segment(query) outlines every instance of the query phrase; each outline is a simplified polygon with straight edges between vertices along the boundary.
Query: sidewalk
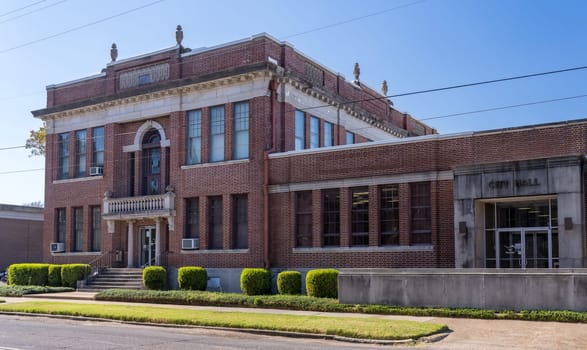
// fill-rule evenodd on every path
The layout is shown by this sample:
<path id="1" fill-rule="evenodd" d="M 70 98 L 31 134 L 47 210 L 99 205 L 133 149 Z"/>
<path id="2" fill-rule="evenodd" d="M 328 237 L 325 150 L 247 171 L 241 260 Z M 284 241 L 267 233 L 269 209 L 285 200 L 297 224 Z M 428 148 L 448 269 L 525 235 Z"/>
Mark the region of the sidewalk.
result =
<path id="1" fill-rule="evenodd" d="M 421 349 L 448 349 L 452 350 L 479 349 L 520 349 L 524 350 L 537 349 L 587 349 L 587 324 L 521 321 L 509 320 L 489 320 L 425 317 L 377 315 L 348 313 L 334 313 L 246 308 L 193 306 L 160 304 L 149 304 L 123 303 L 130 305 L 145 305 L 161 307 L 191 309 L 247 312 L 254 313 L 281 314 L 318 315 L 334 317 L 364 317 L 440 323 L 448 325 L 452 332 L 444 339 L 435 343 L 419 344 L 414 348 Z M 87 303 L 120 304 L 120 302 L 106 302 L 93 300 L 95 293 L 81 292 L 69 292 L 67 293 L 40 294 L 17 298 L 7 297 L 2 298 L 8 303 L 31 301 L 54 301 L 59 300 L 80 303 Z"/>

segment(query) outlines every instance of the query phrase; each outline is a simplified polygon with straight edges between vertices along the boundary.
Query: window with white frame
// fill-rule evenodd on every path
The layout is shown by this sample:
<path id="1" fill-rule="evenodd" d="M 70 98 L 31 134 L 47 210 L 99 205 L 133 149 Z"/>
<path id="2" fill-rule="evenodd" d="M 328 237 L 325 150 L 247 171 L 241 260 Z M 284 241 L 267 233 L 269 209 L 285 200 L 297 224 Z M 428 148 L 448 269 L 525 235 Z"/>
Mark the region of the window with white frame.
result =
<path id="1" fill-rule="evenodd" d="M 59 158 L 58 169 L 58 179 L 67 179 L 69 176 L 69 133 L 63 133 L 59 134 L 58 147 L 58 154 Z"/>
<path id="2" fill-rule="evenodd" d="M 217 106 L 210 109 L 210 162 L 218 162 L 224 160 L 224 122 L 225 124 L 224 106 Z"/>
<path id="3" fill-rule="evenodd" d="M 305 113 L 296 109 L 295 114 L 295 150 L 303 150 L 305 147 Z"/>
<path id="4" fill-rule="evenodd" d="M 201 154 L 202 132 L 202 115 L 201 110 L 196 110 L 187 112 L 188 122 L 187 149 L 187 164 L 197 164 L 201 163 Z"/>
<path id="5" fill-rule="evenodd" d="M 249 156 L 249 102 L 240 102 L 234 104 L 234 134 L 233 155 L 233 159 L 247 159 Z"/>

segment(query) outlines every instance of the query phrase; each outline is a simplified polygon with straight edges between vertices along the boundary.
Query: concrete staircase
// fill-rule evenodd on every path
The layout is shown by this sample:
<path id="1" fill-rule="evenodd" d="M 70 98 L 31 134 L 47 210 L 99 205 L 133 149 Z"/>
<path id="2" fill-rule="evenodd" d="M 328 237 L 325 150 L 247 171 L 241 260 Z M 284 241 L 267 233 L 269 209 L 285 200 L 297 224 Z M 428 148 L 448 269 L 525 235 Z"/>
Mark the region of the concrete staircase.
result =
<path id="1" fill-rule="evenodd" d="M 79 291 L 96 292 L 108 289 L 143 289 L 142 276 L 142 268 L 108 268 L 99 274 L 91 281 L 84 286 L 78 289 Z"/>

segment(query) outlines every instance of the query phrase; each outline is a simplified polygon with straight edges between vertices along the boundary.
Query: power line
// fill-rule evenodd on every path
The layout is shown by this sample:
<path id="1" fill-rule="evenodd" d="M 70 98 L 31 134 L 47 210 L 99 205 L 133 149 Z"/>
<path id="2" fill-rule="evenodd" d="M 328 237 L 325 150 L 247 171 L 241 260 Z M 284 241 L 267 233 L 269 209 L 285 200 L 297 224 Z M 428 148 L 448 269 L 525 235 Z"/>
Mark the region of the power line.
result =
<path id="1" fill-rule="evenodd" d="M 22 145 L 24 146 L 16 146 L 6 147 L 0 148 L 0 151 L 6 150 L 17 149 L 24 148 L 27 146 Z"/>
<path id="2" fill-rule="evenodd" d="M 47 1 L 45 0 L 41 0 L 19 8 L 0 14 L 0 17 L 4 17 L 5 16 L 22 10 L 36 5 L 40 3 Z"/>
<path id="3" fill-rule="evenodd" d="M 0 25 L 1 24 L 15 20 L 26 16 L 55 6 L 67 1 L 68 0 L 62 0 L 55 3 L 33 10 L 17 16 L 6 19 L 7 20 L 0 21 Z"/>
<path id="4" fill-rule="evenodd" d="M 8 171 L 0 172 L 0 175 L 5 175 L 9 174 L 22 173 L 28 172 L 41 171 L 46 169 L 44 168 L 37 168 L 35 169 L 28 169 L 20 170 Z"/>
<path id="5" fill-rule="evenodd" d="M 60 36 L 66 34 L 82 29 L 116 18 L 154 5 L 162 2 L 166 0 L 157 0 L 141 6 L 110 16 L 76 27 L 48 36 L 28 42 L 2 50 L 0 50 L 0 54 L 8 52 L 37 43 Z"/>

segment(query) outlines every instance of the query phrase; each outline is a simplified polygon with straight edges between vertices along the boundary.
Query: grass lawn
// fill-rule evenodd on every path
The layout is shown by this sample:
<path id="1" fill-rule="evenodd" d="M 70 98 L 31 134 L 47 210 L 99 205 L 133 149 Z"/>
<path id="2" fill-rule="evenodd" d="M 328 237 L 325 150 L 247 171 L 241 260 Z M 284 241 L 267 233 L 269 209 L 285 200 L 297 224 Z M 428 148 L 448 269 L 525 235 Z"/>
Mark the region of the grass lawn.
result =
<path id="1" fill-rule="evenodd" d="M 438 324 L 410 321 L 389 320 L 378 318 L 333 317 L 251 313 L 179 309 L 171 308 L 125 305 L 83 304 L 56 302 L 26 302 L 14 304 L 0 305 L 0 311 L 8 311 L 47 314 L 82 316 L 128 321 L 160 323 L 184 325 L 192 325 L 286 331 L 340 336 L 369 339 L 393 340 L 410 338 L 415 339 L 445 330 L 447 326 Z"/>

